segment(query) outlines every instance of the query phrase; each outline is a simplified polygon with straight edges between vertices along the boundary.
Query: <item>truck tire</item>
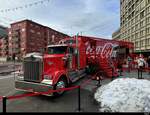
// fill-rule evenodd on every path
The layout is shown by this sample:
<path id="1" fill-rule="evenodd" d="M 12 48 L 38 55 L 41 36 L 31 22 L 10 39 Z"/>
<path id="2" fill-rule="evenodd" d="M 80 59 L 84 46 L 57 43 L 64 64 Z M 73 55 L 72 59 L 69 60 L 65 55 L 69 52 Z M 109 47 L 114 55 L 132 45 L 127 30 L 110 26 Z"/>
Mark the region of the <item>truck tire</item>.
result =
<path id="1" fill-rule="evenodd" d="M 58 80 L 58 81 L 54 86 L 54 90 L 57 90 L 61 88 L 66 88 L 67 86 L 67 80 L 63 77 Z M 59 92 L 54 92 L 53 95 L 55 96 L 59 96 L 63 95 L 65 91 L 61 91 Z"/>

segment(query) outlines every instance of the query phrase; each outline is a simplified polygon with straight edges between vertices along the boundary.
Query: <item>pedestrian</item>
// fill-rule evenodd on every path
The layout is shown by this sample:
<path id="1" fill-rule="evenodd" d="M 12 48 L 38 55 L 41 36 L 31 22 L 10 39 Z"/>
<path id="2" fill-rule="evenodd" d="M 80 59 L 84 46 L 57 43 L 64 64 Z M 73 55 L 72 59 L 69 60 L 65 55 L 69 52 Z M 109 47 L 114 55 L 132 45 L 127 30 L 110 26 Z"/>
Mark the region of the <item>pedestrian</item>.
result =
<path id="1" fill-rule="evenodd" d="M 139 58 L 137 59 L 137 63 L 138 63 L 138 77 L 139 79 L 142 79 L 142 73 L 145 66 L 146 65 L 146 63 L 142 55 L 139 56 Z M 141 75 L 139 76 L 139 74 Z M 141 73 L 141 74 L 140 73 Z M 141 76 L 141 77 L 140 77 Z"/>
<path id="2" fill-rule="evenodd" d="M 129 55 L 127 58 L 128 63 L 127 61 L 128 65 L 128 72 L 130 72 L 132 67 L 132 59 Z"/>
<path id="3" fill-rule="evenodd" d="M 148 68 L 148 73 L 150 76 L 150 55 L 147 60 Z"/>
<path id="4" fill-rule="evenodd" d="M 122 65 L 123 67 L 123 61 L 119 60 L 118 67 L 119 72 L 119 76 L 122 76 L 123 69 Z"/>

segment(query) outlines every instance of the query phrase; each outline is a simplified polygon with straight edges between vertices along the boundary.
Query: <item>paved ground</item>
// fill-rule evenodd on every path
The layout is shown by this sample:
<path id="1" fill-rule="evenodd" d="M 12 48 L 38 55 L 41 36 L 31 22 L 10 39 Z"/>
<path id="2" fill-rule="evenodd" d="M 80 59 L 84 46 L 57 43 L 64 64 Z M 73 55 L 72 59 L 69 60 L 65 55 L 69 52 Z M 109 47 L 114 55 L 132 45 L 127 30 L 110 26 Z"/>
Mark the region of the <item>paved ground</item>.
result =
<path id="1" fill-rule="evenodd" d="M 123 78 L 121 77 L 126 78 L 126 77 L 133 78 L 138 78 L 138 73 L 135 69 L 135 71 L 129 72 L 124 72 L 122 77 L 121 75 L 120 78 Z M 147 73 L 149 72 L 142 72 L 142 77 L 145 79 L 150 80 L 150 74 Z"/>
<path id="2" fill-rule="evenodd" d="M 76 89 L 74 90 L 66 92 L 63 96 L 62 96 L 58 98 L 47 97 L 45 96 L 41 96 L 27 97 L 19 99 L 13 100 L 8 100 L 7 103 L 7 112 L 75 112 L 77 108 L 78 104 L 78 90 Z M 93 98 L 93 96 L 92 87 L 94 88 L 93 84 L 89 84 L 93 86 L 89 88 L 90 89 L 82 88 L 81 91 L 81 109 L 82 107 L 85 112 L 98 112 L 98 106 L 95 102 Z M 16 91 L 14 87 L 14 76 L 12 75 L 8 75 L 4 76 L 0 76 L 0 94 L 1 96 L 5 95 L 6 96 L 22 94 L 25 92 L 20 91 Z M 87 79 L 85 78 L 77 82 L 77 84 L 73 84 L 73 85 L 77 85 Z M 2 106 L 0 106 L 0 111 L 2 111 Z M 0 104 L 2 104 L 1 102 Z"/>
<path id="3" fill-rule="evenodd" d="M 0 66 L 0 74 L 5 73 L 9 73 L 19 69 L 21 67 L 21 63 L 17 62 L 13 63 L 15 62 L 9 62 L 5 63 L 7 62 L 2 63 L 1 61 Z"/>
<path id="4" fill-rule="evenodd" d="M 78 94 L 77 89 L 67 92 L 62 96 L 58 98 L 47 97 L 45 96 L 41 96 L 27 97 L 19 99 L 13 100 L 8 100 L 7 105 L 7 112 L 75 112 L 76 108 L 77 110 L 78 100 Z M 93 97 L 93 94 L 96 87 L 97 81 L 90 81 L 89 83 L 82 87 L 81 92 L 81 108 L 83 108 L 84 112 L 98 112 L 98 105 L 95 101 Z M 7 75 L 0 75 L 0 95 L 3 96 L 5 95 L 6 96 L 16 95 L 25 93 L 26 92 L 17 91 L 15 90 L 14 81 L 14 74 L 9 74 Z M 120 77 L 120 78 L 124 78 L 131 77 L 137 78 L 137 73 L 138 72 L 134 71 L 129 73 L 128 72 L 124 72 L 123 75 L 125 75 Z M 89 76 L 88 76 L 84 78 L 72 85 L 77 85 L 81 84 L 89 79 Z M 143 78 L 146 79 L 150 80 L 150 76 L 149 74 L 144 72 L 143 74 Z M 111 80 L 112 79 L 107 79 L 102 81 L 102 85 L 109 83 Z M 0 112 L 2 112 L 2 102 L 0 102 Z"/>

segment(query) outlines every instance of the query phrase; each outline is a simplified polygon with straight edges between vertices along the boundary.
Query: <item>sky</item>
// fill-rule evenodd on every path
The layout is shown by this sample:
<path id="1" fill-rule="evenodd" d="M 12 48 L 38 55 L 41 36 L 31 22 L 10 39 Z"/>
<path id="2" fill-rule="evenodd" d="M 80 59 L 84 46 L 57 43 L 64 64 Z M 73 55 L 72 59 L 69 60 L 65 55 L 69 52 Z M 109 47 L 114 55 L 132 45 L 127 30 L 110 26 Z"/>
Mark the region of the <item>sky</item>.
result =
<path id="1" fill-rule="evenodd" d="M 0 0 L 0 25 L 8 26 L 9 28 L 10 24 L 10 23 L 14 23 L 14 22 L 26 19 L 29 19 L 39 23 L 43 25 L 47 26 L 56 30 L 72 36 L 78 33 L 81 35 L 91 36 L 105 38 L 111 39 L 112 33 L 118 29 L 120 25 L 120 0 Z M 44 1 L 34 5 L 33 4 L 34 3 L 39 1 Z M 14 9 L 14 8 L 18 8 L 19 9 Z M 10 9 L 9 11 L 6 9 Z"/>

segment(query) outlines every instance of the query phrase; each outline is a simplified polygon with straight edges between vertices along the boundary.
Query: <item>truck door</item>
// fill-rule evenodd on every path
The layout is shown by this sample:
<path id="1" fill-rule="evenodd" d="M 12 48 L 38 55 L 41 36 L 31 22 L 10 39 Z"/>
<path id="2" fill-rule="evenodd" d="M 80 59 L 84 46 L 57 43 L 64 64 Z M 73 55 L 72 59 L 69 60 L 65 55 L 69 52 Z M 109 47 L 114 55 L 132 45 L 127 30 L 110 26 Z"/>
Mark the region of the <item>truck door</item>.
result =
<path id="1" fill-rule="evenodd" d="M 68 49 L 69 55 L 68 59 L 69 63 L 68 61 L 69 67 L 70 70 L 75 70 L 76 68 L 76 61 L 74 52 L 74 48 L 73 47 L 69 47 Z"/>

